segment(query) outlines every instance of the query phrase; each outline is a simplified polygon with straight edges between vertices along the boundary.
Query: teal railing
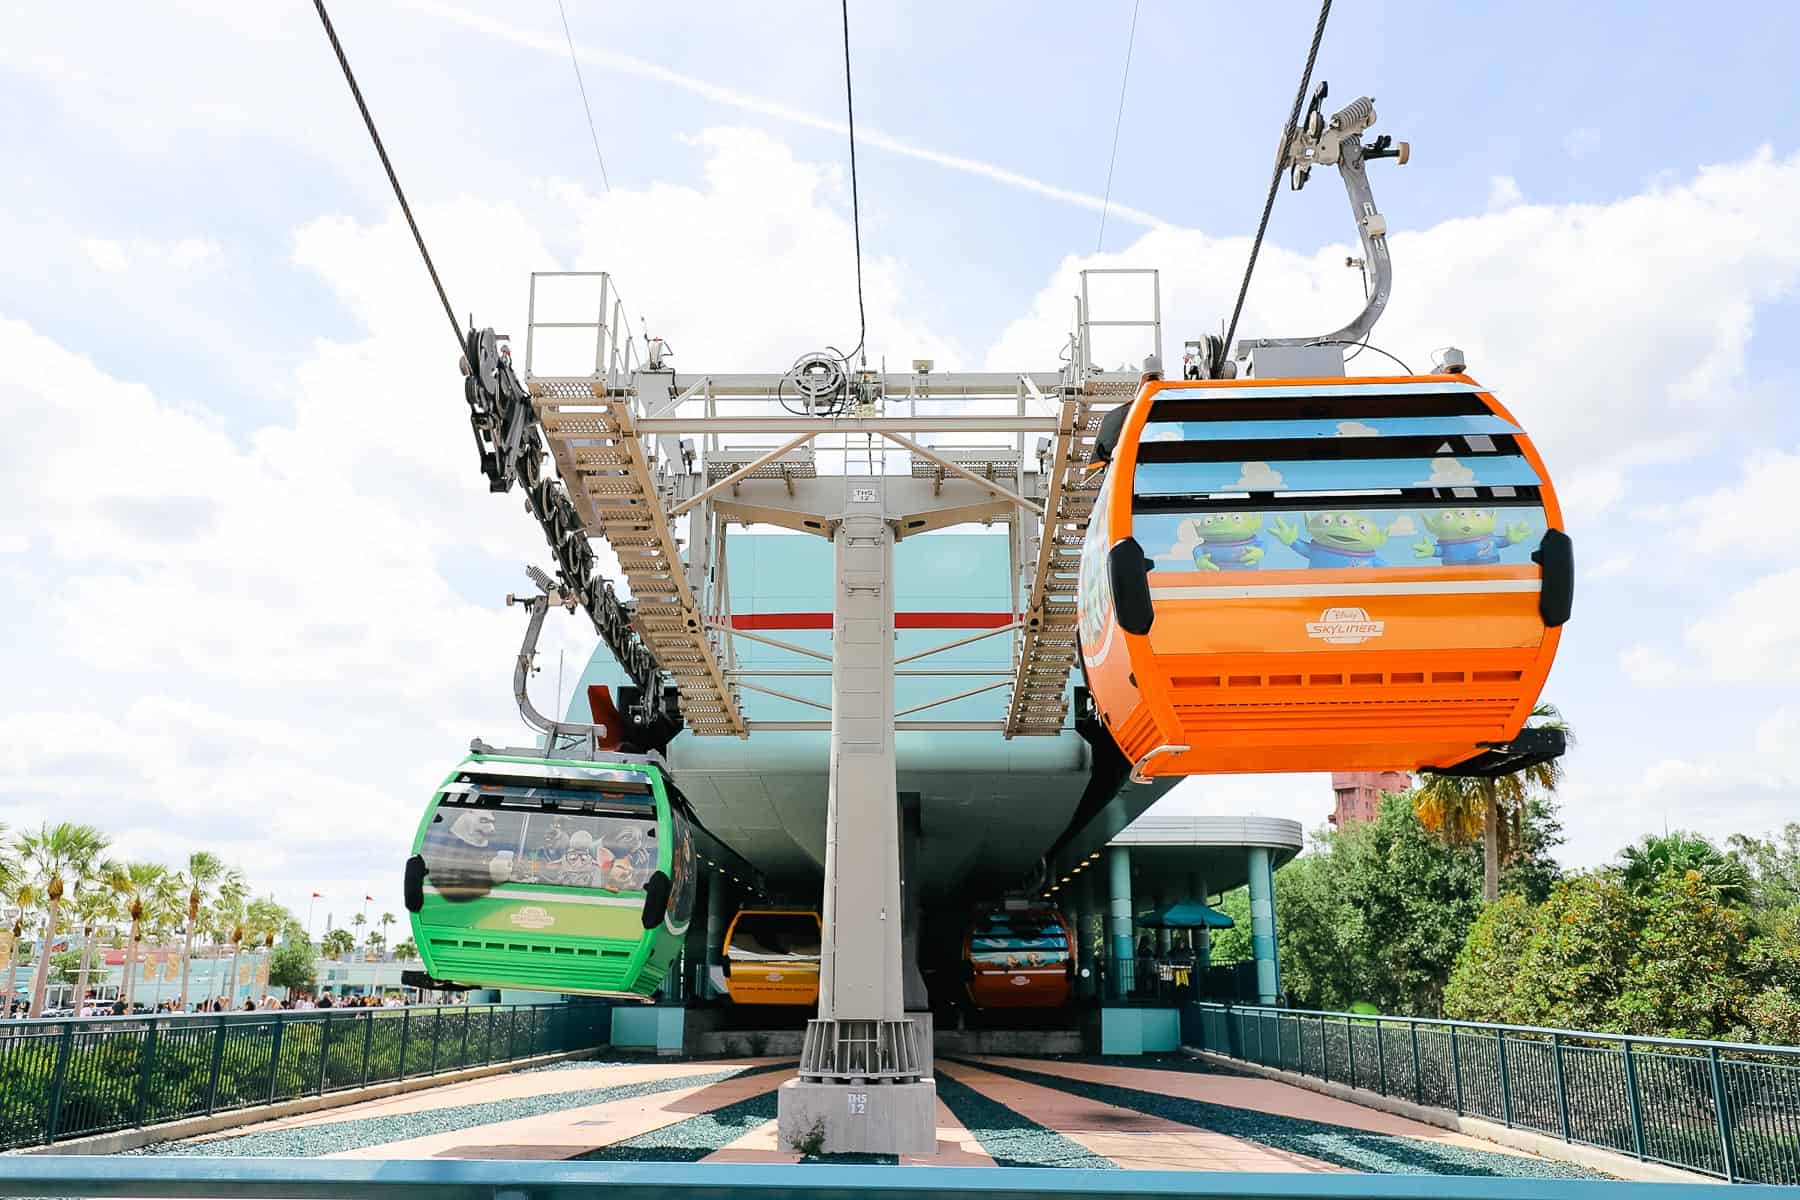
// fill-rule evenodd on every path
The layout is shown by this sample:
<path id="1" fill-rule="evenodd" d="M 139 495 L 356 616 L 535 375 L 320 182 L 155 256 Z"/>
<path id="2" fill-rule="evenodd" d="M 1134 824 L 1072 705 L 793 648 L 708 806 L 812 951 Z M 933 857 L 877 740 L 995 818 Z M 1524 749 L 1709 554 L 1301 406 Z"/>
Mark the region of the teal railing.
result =
<path id="1" fill-rule="evenodd" d="M 1736 1182 L 1800 1185 L 1800 1048 L 1649 1037 L 1445 1020 L 1197 1003 L 1182 1010 L 1183 1044 L 1236 1058 L 1561 1138 Z"/>
<path id="2" fill-rule="evenodd" d="M 668 1200 L 672 1197 L 701 1197 L 712 1200 L 1176 1200 L 1543 1200 L 1667 1200 L 1671 1185 L 1599 1181 L 1342 1173 L 1265 1173 L 802 1164 L 698 1164 L 426 1160 L 370 1161 L 321 1159 L 29 1156 L 10 1159 L 0 1169 L 0 1198 L 49 1196 L 201 1198 L 282 1197 L 316 1200 L 593 1200 Z"/>
<path id="3" fill-rule="evenodd" d="M 339 1009 L 0 1022 L 0 1150 L 31 1146 L 448 1071 L 606 1044 L 608 1005 L 566 1004 Z"/>

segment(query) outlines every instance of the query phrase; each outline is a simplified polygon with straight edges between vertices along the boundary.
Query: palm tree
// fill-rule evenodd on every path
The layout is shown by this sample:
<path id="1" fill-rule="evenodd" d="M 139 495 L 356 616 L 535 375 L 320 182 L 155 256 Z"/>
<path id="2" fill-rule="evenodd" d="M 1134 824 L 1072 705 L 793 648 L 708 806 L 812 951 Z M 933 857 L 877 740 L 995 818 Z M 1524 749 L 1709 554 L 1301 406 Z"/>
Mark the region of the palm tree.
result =
<path id="1" fill-rule="evenodd" d="M 1620 856 L 1620 877 L 1630 890 L 1639 895 L 1649 891 L 1658 880 L 1669 874 L 1681 875 L 1701 883 L 1723 904 L 1747 904 L 1752 891 L 1750 875 L 1741 862 L 1723 853 L 1709 840 L 1698 834 L 1678 830 L 1662 835 L 1644 835 L 1639 842 L 1624 849 Z"/>
<path id="2" fill-rule="evenodd" d="M 178 1008 L 185 1012 L 188 1002 L 190 963 L 193 941 L 199 922 L 201 906 L 215 888 L 227 879 L 241 880 L 236 871 L 228 870 L 220 859 L 211 852 L 202 850 L 190 853 L 185 878 L 187 890 L 186 917 Z"/>
<path id="3" fill-rule="evenodd" d="M 92 877 L 83 881 L 75 896 L 74 908 L 82 930 L 82 947 L 75 996 L 75 1006 L 78 1014 L 87 997 L 90 964 L 96 938 L 102 928 L 115 920 L 118 912 L 117 894 L 112 885 L 123 869 L 119 864 L 109 861 L 98 866 Z"/>
<path id="4" fill-rule="evenodd" d="M 1501 866 L 1512 858 L 1522 843 L 1524 814 L 1533 796 L 1553 796 L 1563 780 L 1561 759 L 1551 759 L 1498 778 L 1464 778 L 1429 772 L 1423 774 L 1413 794 L 1414 807 L 1421 824 L 1457 844 L 1481 839 L 1484 859 L 1484 898 L 1490 902 L 1498 898 Z M 1559 729 L 1570 746 L 1575 737 L 1557 708 L 1546 702 L 1532 711 L 1531 728 Z"/>
<path id="5" fill-rule="evenodd" d="M 186 881 L 180 873 L 166 871 L 160 874 L 152 886 L 147 907 L 147 921 L 153 938 L 165 945 L 172 930 L 181 925 L 184 909 Z M 156 972 L 155 985 L 151 1002 L 152 1008 L 160 1001 L 164 971 Z"/>
<path id="6" fill-rule="evenodd" d="M 218 970 L 223 955 L 215 955 L 212 993 L 215 1000 L 229 987 L 230 997 L 235 1000 L 237 959 L 246 930 L 247 912 L 245 905 L 247 889 L 241 877 L 228 876 L 221 884 L 217 898 L 211 909 L 216 948 L 221 948 L 227 940 L 232 944 L 231 969 L 228 974 Z"/>
<path id="7" fill-rule="evenodd" d="M 250 901 L 245 911 L 244 918 L 234 932 L 234 946 L 240 943 L 247 936 L 253 949 L 260 944 L 266 951 L 271 951 L 277 935 L 290 918 L 286 910 L 271 896 Z M 232 977 L 235 982 L 237 976 L 237 959 L 235 949 L 232 964 Z"/>
<path id="8" fill-rule="evenodd" d="M 337 928 L 327 932 L 322 941 L 322 949 L 336 959 L 341 960 L 345 954 L 352 952 L 355 947 L 355 941 L 353 936 L 347 929 Z"/>
<path id="9" fill-rule="evenodd" d="M 409 961 L 416 960 L 419 956 L 415 942 L 409 938 L 397 944 L 394 949 L 395 958 L 400 961 Z"/>
<path id="10" fill-rule="evenodd" d="M 135 994 L 136 972 L 136 958 L 147 905 L 160 882 L 167 874 L 167 870 L 158 863 L 128 863 L 120 877 L 113 881 L 113 886 L 123 904 L 125 913 L 130 919 L 130 930 L 125 960 L 121 997 L 128 1008 L 132 1003 Z"/>
<path id="11" fill-rule="evenodd" d="M 37 834 L 24 836 L 20 842 L 21 856 L 42 887 L 47 907 L 44 937 L 33 981 L 29 1017 L 41 1016 L 49 980 L 51 953 L 63 899 L 70 883 L 86 875 L 109 843 L 106 837 L 91 826 L 63 822 L 55 825 L 44 824 Z"/>
<path id="12" fill-rule="evenodd" d="M 29 916 L 38 903 L 38 890 L 20 873 L 14 875 L 13 883 L 9 886 L 5 900 L 17 910 L 11 930 L 12 938 L 5 998 L 6 1011 L 10 1011 L 15 998 L 16 978 L 22 952 L 22 941 Z"/>
<path id="13" fill-rule="evenodd" d="M 384 911 L 379 918 L 379 924 L 381 928 L 384 944 L 388 936 L 387 931 L 391 926 L 397 923 L 397 919 L 393 913 Z"/>

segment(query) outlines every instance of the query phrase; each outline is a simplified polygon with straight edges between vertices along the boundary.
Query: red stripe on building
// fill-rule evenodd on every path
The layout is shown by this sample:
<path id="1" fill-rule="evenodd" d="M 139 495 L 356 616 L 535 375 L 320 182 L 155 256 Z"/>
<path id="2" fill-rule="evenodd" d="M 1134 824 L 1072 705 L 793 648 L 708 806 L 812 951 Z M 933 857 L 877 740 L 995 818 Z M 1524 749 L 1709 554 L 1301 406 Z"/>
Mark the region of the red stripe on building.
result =
<path id="1" fill-rule="evenodd" d="M 1012 619 L 1011 613 L 969 612 L 905 612 L 896 614 L 895 621 L 897 629 L 980 629 L 997 628 L 1010 624 Z M 750 630 L 830 630 L 834 616 L 826 612 L 772 613 L 732 614 L 731 624 L 734 629 Z"/>

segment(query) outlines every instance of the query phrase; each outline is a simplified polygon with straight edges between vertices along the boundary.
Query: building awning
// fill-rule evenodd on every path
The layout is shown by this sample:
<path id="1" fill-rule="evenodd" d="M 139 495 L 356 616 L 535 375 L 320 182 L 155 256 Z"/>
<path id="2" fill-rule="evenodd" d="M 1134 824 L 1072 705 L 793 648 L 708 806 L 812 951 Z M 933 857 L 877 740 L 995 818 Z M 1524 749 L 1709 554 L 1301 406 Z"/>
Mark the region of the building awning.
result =
<path id="1" fill-rule="evenodd" d="M 1235 923 L 1231 917 L 1201 902 L 1192 900 L 1182 900 L 1136 918 L 1135 924 L 1141 927 L 1159 929 L 1183 929 L 1202 928 L 1217 929 L 1232 928 Z"/>

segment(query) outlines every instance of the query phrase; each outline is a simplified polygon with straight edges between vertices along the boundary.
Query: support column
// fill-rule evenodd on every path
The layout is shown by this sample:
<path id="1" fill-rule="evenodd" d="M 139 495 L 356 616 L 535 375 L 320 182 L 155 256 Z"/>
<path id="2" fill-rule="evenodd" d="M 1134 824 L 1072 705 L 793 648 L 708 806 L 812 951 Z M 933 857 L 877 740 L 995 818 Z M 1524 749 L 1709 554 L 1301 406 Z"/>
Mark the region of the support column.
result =
<path id="1" fill-rule="evenodd" d="M 1128 847 L 1112 846 L 1107 849 L 1110 889 L 1108 914 L 1110 941 L 1109 984 L 1110 1000 L 1123 1001 L 1128 997 L 1135 983 L 1134 917 L 1131 892 L 1130 853 Z"/>
<path id="2" fill-rule="evenodd" d="M 1075 978 L 1079 981 L 1079 971 L 1088 965 L 1086 954 L 1081 946 L 1081 925 L 1083 917 L 1083 909 L 1079 880 L 1066 892 L 1067 898 L 1063 903 L 1064 914 L 1071 931 L 1070 955 L 1077 973 Z"/>
<path id="3" fill-rule="evenodd" d="M 778 1098 L 778 1139 L 783 1150 L 814 1142 L 826 1153 L 931 1153 L 935 1148 L 936 1086 L 922 1075 L 917 1033 L 904 1011 L 900 837 L 894 734 L 894 662 L 893 531 L 885 516 L 880 476 L 846 478 L 847 503 L 834 535 L 835 589 L 830 750 L 819 1011 L 804 1035 L 799 1076 L 781 1085 Z"/>
<path id="4" fill-rule="evenodd" d="M 711 998 L 720 994 L 715 979 L 715 972 L 724 964 L 724 940 L 728 919 L 725 913 L 726 877 L 722 869 L 714 868 L 707 879 L 705 985 L 701 990 L 702 997 Z"/>
<path id="5" fill-rule="evenodd" d="M 1171 931 L 1167 927 L 1156 930 L 1156 943 L 1159 956 L 1165 959 L 1169 956 L 1172 944 Z M 1155 906 L 1159 911 L 1167 904 L 1166 896 L 1159 894 L 1154 899 Z"/>
<path id="6" fill-rule="evenodd" d="M 1279 978 L 1276 945 L 1276 933 L 1271 855 L 1266 847 L 1250 847 L 1249 852 L 1249 887 L 1253 948 L 1259 1002 L 1266 1005 L 1276 1004 L 1279 997 Z"/>

